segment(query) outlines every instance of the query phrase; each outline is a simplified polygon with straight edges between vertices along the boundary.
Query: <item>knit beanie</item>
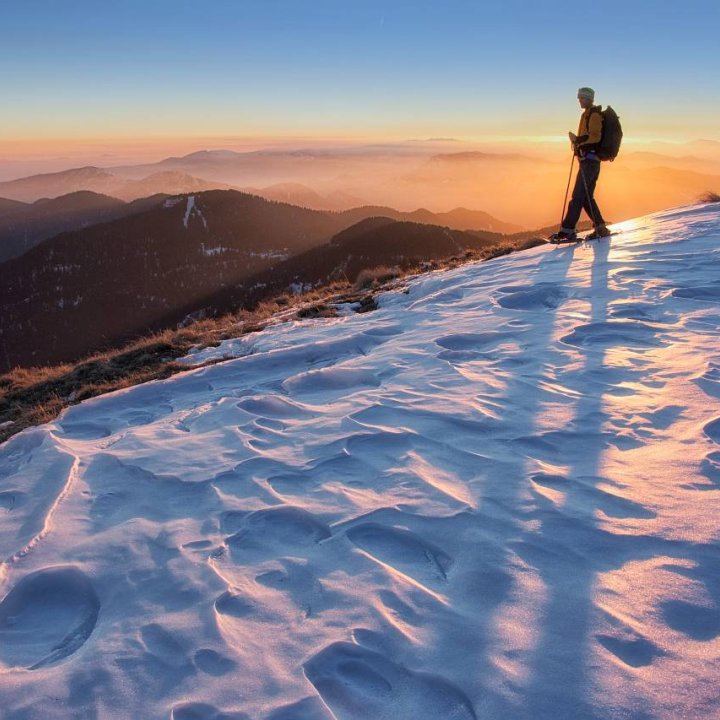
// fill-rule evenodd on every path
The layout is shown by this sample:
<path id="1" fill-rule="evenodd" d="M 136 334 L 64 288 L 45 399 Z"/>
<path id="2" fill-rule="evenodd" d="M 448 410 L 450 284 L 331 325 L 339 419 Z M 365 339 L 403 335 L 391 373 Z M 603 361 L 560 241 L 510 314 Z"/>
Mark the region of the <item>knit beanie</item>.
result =
<path id="1" fill-rule="evenodd" d="M 592 88 L 588 87 L 582 87 L 578 89 L 577 98 L 586 98 L 592 102 L 594 100 L 595 92 Z"/>

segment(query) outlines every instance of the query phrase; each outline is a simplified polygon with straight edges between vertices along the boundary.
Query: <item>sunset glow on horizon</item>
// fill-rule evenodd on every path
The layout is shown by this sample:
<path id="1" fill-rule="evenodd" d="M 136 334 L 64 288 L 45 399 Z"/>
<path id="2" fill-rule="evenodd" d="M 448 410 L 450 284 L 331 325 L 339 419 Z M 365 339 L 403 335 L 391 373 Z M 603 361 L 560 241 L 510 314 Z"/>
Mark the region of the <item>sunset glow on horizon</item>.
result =
<path id="1" fill-rule="evenodd" d="M 370 141 L 451 136 L 473 140 L 489 136 L 560 137 L 576 122 L 576 87 L 589 84 L 597 89 L 597 102 L 618 107 L 632 136 L 677 141 L 719 137 L 717 128 L 720 100 L 708 91 L 716 82 L 715 30 L 720 13 L 716 3 L 701 1 L 681 7 L 611 1 L 588 9 L 582 21 L 570 3 L 514 0 L 499 9 L 463 0 L 441 5 L 433 2 L 368 2 L 358 7 L 321 0 L 311 3 L 270 0 L 262 2 L 215 2 L 199 11 L 194 3 L 160 0 L 149 5 L 135 0 L 111 7 L 80 0 L 71 5 L 33 0 L 5 9 L 0 34 L 0 68 L 7 81 L 0 125 L 0 150 L 8 157 L 8 145 L 50 141 L 58 148 L 113 138 L 116 143 L 156 137 L 160 146 L 173 138 L 305 138 L 307 142 L 350 137 Z M 589 34 L 577 24 L 593 28 Z"/>
<path id="2" fill-rule="evenodd" d="M 630 4 L 612 0 L 579 11 L 570 2 L 511 0 L 502 6 L 459 0 L 450 3 L 370 0 L 358 6 L 327 0 L 216 0 L 201 9 L 187 0 L 126 1 L 116 7 L 79 0 L 70 3 L 31 0 L 5 9 L 0 34 L 0 71 L 6 79 L 0 125 L 0 183 L 92 166 L 137 180 L 182 165 L 173 193 L 192 179 L 220 188 L 251 189 L 293 183 L 320 194 L 345 193 L 347 203 L 389 204 L 409 212 L 423 206 L 440 213 L 458 207 L 476 208 L 529 227 L 550 223 L 571 155 L 566 132 L 576 130 L 580 109 L 576 96 L 578 86 L 594 86 L 596 104 L 612 105 L 622 119 L 624 133 L 622 161 L 606 169 L 599 193 L 615 220 L 690 200 L 720 184 L 720 98 L 709 91 L 716 83 L 716 3 L 699 0 L 690 7 L 658 6 L 646 0 Z M 248 154 L 230 167 L 172 160 L 205 150 Z M 79 188 L 71 181 L 33 192 L 4 187 L 8 198 L 33 200 Z M 264 164 L 251 156 L 256 152 L 277 153 Z M 481 167 L 472 160 L 490 155 L 494 164 Z M 109 186 L 86 184 L 81 189 L 110 192 Z M 461 161 L 450 167 L 443 158 L 452 155 Z M 312 162 L 318 152 L 325 153 L 326 162 Z M 309 151 L 307 162 L 291 154 Z"/>

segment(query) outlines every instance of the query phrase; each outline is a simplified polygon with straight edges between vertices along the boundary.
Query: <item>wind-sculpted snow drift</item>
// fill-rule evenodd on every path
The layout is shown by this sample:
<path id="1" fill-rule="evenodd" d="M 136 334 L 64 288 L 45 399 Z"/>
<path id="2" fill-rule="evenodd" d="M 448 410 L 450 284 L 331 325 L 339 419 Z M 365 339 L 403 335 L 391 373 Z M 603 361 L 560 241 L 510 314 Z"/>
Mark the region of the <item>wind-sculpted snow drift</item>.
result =
<path id="1" fill-rule="evenodd" d="M 384 294 L 375 313 L 281 325 L 189 356 L 187 365 L 230 355 L 236 358 L 86 402 L 65 412 L 56 422 L 20 433 L 0 448 L 0 702 L 3 719 L 92 718 L 202 720 L 487 720 L 711 718 L 720 717 L 720 408 L 720 207 L 712 205 L 667 211 L 624 226 L 624 234 L 591 245 L 548 247 L 417 278 L 405 290 Z"/>

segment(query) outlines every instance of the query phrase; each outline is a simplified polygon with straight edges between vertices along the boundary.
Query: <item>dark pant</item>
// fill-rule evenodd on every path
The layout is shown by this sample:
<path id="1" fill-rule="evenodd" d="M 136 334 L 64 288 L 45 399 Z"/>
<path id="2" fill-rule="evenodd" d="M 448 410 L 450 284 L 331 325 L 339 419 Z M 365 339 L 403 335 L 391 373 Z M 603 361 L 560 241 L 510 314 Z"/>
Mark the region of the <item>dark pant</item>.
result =
<path id="1" fill-rule="evenodd" d="M 595 187 L 600 173 L 600 162 L 592 160 L 581 160 L 572 196 L 565 217 L 562 222 L 562 227 L 567 230 L 575 229 L 582 210 L 584 209 L 592 221 L 595 227 L 605 224 L 602 214 L 594 198 Z"/>

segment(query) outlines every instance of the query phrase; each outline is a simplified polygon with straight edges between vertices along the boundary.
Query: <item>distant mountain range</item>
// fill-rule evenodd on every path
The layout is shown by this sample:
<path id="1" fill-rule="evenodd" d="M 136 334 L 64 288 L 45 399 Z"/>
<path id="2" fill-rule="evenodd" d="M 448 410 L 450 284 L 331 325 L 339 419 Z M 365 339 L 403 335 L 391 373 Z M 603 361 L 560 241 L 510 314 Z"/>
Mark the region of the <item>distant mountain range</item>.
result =
<path id="1" fill-rule="evenodd" d="M 505 234 L 512 234 L 525 231 L 522 226 L 501 221 L 487 213 L 459 207 L 445 213 L 434 213 L 423 208 L 410 212 L 402 212 L 386 206 L 364 206 L 347 210 L 342 213 L 344 217 L 359 221 L 370 214 L 377 216 L 384 216 L 395 220 L 446 226 L 458 230 L 479 230 Z"/>
<path id="2" fill-rule="evenodd" d="M 97 223 L 116 219 L 139 212 L 161 202 L 172 193 L 158 193 L 127 203 L 119 199 L 84 189 L 50 199 L 46 198 L 30 203 L 0 198 L 0 262 L 19 256 L 41 242 L 61 232 L 79 230 Z M 503 222 L 485 212 L 458 208 L 446 213 L 433 213 L 423 208 L 410 212 L 402 212 L 386 206 L 355 205 L 346 210 L 337 210 L 343 213 L 342 222 L 349 225 L 372 215 L 386 216 L 394 219 L 447 226 L 462 230 L 484 230 L 513 234 L 522 230 L 521 226 Z M 334 205 L 343 208 L 357 199 L 339 192 L 324 198 L 311 189 L 299 184 L 288 183 L 259 189 L 252 188 L 252 194 L 268 199 L 318 210 L 325 210 Z M 129 194 L 162 187 L 173 188 L 173 178 L 165 185 L 158 174 L 150 181 L 123 181 L 125 189 L 134 189 Z M 194 183 L 188 175 L 180 184 L 184 186 L 198 184 L 202 190 L 204 182 Z M 48 182 L 47 176 L 42 176 L 47 190 L 47 182 L 57 183 L 57 176 Z M 91 172 L 87 177 L 99 177 Z"/>
<path id="3" fill-rule="evenodd" d="M 184 173 L 166 170 L 133 179 L 124 178 L 108 170 L 95 167 L 83 167 L 55 173 L 42 174 L 0 183 L 0 197 L 23 202 L 33 202 L 45 198 L 53 198 L 79 191 L 89 191 L 128 201 L 159 194 L 174 195 L 191 192 L 199 192 L 212 189 L 230 189 L 228 185 L 215 181 L 207 181 Z"/>
<path id="4" fill-rule="evenodd" d="M 720 169 L 718 161 L 712 159 L 699 157 L 694 155 L 686 155 L 678 157 L 669 156 L 654 152 L 646 151 L 633 151 L 623 155 L 623 164 L 635 167 L 649 167 L 653 168 L 664 167 L 685 170 L 689 170 L 711 174 L 717 173 Z"/>
<path id="5" fill-rule="evenodd" d="M 367 204 L 360 198 L 341 191 L 335 191 L 326 195 L 322 195 L 303 184 L 287 182 L 288 183 L 279 183 L 262 188 L 250 187 L 243 187 L 238 189 L 248 193 L 258 195 L 267 199 L 290 203 L 312 209 L 323 210 L 340 211 Z"/>
<path id="6" fill-rule="evenodd" d="M 27 204 L 22 202 L 3 198 L 0 198 L 0 218 L 4 215 L 15 211 L 23 208 Z"/>
<path id="7" fill-rule="evenodd" d="M 491 153 L 476 151 L 461 151 L 463 152 L 443 153 L 434 155 L 427 161 L 432 164 L 476 162 L 492 162 L 496 163 L 507 162 L 527 162 L 528 156 L 516 153 Z"/>
<path id="8" fill-rule="evenodd" d="M 118 199 L 88 191 L 79 191 L 53 199 L 42 199 L 30 204 L 11 201 L 12 207 L 2 213 L 3 204 L 0 200 L 0 262 L 19 256 L 44 240 L 65 231 L 78 230 L 102 222 L 106 222 L 139 212 L 161 203 L 167 195 L 155 195 L 128 203 Z"/>
<path id="9" fill-rule="evenodd" d="M 406 213 L 420 207 L 435 213 L 459 206 L 489 213 L 490 218 L 472 220 L 476 229 L 508 231 L 546 224 L 556 214 L 561 215 L 559 206 L 568 173 L 569 150 L 556 145 L 535 150 L 527 146 L 523 152 L 463 150 L 463 144 L 415 145 L 295 150 L 275 149 L 246 152 L 227 150 L 200 151 L 151 163 L 81 168 L 0 183 L 0 197 L 28 202 L 85 189 L 127 201 L 160 193 L 171 195 L 215 189 L 236 189 L 317 210 L 345 211 L 363 205 L 398 208 Z M 615 222 L 686 202 L 709 190 L 717 191 L 720 172 L 719 142 L 703 141 L 682 145 L 654 146 L 651 153 L 628 141 L 616 163 L 605 163 L 598 193 L 604 213 Z M 444 220 L 429 220 L 461 229 L 469 228 L 467 221 L 457 226 L 451 217 Z M 516 227 L 502 226 L 510 220 Z"/>
<path id="10" fill-rule="evenodd" d="M 79 168 L 0 183 L 0 197 L 27 202 L 85 189 L 129 201 L 157 193 L 177 194 L 215 189 L 235 189 L 314 209 L 341 211 L 364 205 L 388 206 L 406 211 L 422 206 L 435 213 L 452 207 L 480 208 L 495 218 L 478 229 L 502 229 L 497 217 L 530 228 L 549 222 L 565 186 L 570 152 L 556 143 L 522 144 L 522 152 L 508 152 L 509 145 L 480 148 L 460 142 L 405 143 L 366 146 L 299 149 L 269 149 L 246 152 L 227 150 L 204 150 L 149 163 Z M 685 202 L 706 190 L 717 190 L 717 179 L 720 174 L 720 143 L 706 140 L 683 144 L 633 145 L 629 137 L 617 163 L 605 164 L 598 192 L 606 215 L 617 221 Z M 687 172 L 697 173 L 688 186 Z M 662 175 L 660 169 L 676 172 Z"/>
<path id="11" fill-rule="evenodd" d="M 316 283 L 343 268 L 346 277 L 353 278 L 361 268 L 384 264 L 398 264 L 441 256 L 498 240 L 498 233 L 470 233 L 443 227 L 384 218 L 371 220 L 373 207 L 362 212 L 338 213 L 311 210 L 234 191 L 209 191 L 199 194 L 160 199 L 154 205 L 112 221 L 61 234 L 0 265 L 0 333 L 2 352 L 0 363 L 6 366 L 44 364 L 73 360 L 89 352 L 158 329 L 174 326 L 190 313 L 203 308 L 212 313 L 235 309 L 256 297 L 259 285 L 282 289 L 293 282 Z"/>

